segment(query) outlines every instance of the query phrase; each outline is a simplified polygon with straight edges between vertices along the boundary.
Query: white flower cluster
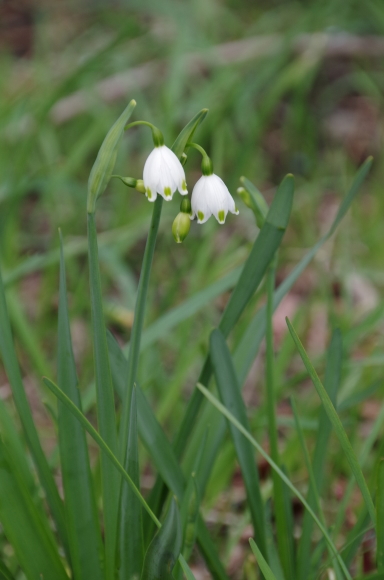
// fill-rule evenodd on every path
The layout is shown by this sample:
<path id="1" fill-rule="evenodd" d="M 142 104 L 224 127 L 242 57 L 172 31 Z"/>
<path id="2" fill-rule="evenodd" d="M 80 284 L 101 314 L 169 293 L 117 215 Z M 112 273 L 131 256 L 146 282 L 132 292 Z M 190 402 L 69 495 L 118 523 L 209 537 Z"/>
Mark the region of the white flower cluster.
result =
<path id="1" fill-rule="evenodd" d="M 159 145 L 153 150 L 147 159 L 144 167 L 143 178 L 146 195 L 149 201 L 154 202 L 159 194 L 167 201 L 171 200 L 175 191 L 178 190 L 182 196 L 188 194 L 184 170 L 177 156 L 165 145 Z M 193 188 L 191 201 L 192 211 L 189 219 L 197 218 L 198 223 L 204 224 L 213 214 L 220 224 L 224 223 L 228 212 L 235 214 L 239 213 L 235 206 L 235 202 L 221 178 L 213 173 L 201 176 Z"/>

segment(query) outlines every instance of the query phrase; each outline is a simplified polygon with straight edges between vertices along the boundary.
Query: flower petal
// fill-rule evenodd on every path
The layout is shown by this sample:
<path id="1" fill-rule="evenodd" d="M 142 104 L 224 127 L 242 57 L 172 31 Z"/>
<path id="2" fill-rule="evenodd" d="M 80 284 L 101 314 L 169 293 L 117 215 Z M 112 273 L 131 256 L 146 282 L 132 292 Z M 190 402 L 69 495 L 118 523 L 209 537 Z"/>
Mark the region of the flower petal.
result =
<path id="1" fill-rule="evenodd" d="M 192 192 L 191 204 L 192 208 L 192 212 L 191 219 L 193 219 L 196 215 L 198 223 L 202 224 L 206 222 L 212 214 L 212 212 L 207 202 L 207 190 L 206 192 L 207 180 L 208 179 L 206 176 L 202 176 L 195 185 Z"/>

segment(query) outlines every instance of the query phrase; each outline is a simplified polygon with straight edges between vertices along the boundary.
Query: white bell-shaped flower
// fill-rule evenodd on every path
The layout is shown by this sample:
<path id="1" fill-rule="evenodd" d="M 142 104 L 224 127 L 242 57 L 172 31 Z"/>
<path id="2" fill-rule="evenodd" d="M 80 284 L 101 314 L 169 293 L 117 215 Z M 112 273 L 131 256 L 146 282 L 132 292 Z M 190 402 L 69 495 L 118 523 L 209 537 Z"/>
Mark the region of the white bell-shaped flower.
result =
<path id="1" fill-rule="evenodd" d="M 191 201 L 192 211 L 191 220 L 196 216 L 198 223 L 202 224 L 206 222 L 212 214 L 217 220 L 220 224 L 224 224 L 228 211 L 237 215 L 239 212 L 235 206 L 235 203 L 227 187 L 220 177 L 212 173 L 209 175 L 202 175 L 193 188 Z"/>
<path id="2" fill-rule="evenodd" d="M 171 200 L 175 191 L 178 189 L 180 194 L 184 195 L 188 194 L 184 170 L 179 160 L 173 151 L 163 144 L 155 147 L 148 157 L 144 165 L 143 178 L 145 189 L 145 194 L 150 202 L 155 202 L 158 193 L 167 201 Z"/>

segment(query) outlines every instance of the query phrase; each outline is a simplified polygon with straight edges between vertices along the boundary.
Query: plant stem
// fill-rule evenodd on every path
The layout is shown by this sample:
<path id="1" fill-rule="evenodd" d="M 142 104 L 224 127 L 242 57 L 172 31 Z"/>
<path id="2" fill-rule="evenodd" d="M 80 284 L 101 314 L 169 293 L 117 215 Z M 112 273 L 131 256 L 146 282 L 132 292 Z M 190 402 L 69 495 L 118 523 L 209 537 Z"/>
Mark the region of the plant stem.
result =
<path id="1" fill-rule="evenodd" d="M 93 344 L 97 400 L 97 415 L 100 434 L 114 454 L 117 450 L 117 443 L 116 420 L 114 402 L 114 396 L 110 369 L 102 302 L 101 284 L 98 257 L 97 236 L 94 213 L 88 213 L 89 270 L 92 319 Z M 110 468 L 110 464 L 107 458 L 102 453 L 101 458 L 102 492 L 103 496 L 105 538 L 105 559 L 106 579 L 110 580 L 114 578 L 117 530 L 119 474 Z"/>
<path id="2" fill-rule="evenodd" d="M 163 200 L 159 195 L 154 203 L 152 218 L 144 254 L 138 289 L 137 299 L 135 308 L 134 319 L 131 335 L 128 362 L 126 389 L 123 401 L 123 406 L 119 437 L 121 462 L 125 466 L 126 453 L 130 410 L 130 403 L 133 386 L 136 380 L 140 350 L 141 339 L 150 274 L 157 236 L 161 215 Z"/>

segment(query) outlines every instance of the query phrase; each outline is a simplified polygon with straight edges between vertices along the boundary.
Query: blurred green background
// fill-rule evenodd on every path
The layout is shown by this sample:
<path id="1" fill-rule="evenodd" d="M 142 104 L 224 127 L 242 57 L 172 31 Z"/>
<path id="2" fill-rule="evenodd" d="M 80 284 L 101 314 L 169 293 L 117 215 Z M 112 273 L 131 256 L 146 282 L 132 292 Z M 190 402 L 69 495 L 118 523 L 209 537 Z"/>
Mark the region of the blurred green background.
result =
<path id="1" fill-rule="evenodd" d="M 244 174 L 271 200 L 277 184 L 287 172 L 293 172 L 297 181 L 293 215 L 280 255 L 278 283 L 329 226 L 356 169 L 369 154 L 376 157 L 371 175 L 335 238 L 328 242 L 284 301 L 275 318 L 279 407 L 286 461 L 300 487 L 303 463 L 297 462 L 297 437 L 292 434 L 287 398 L 294 391 L 309 431 L 318 400 L 305 381 L 291 340 L 285 334 L 284 315 L 292 317 L 320 371 L 332 325 L 339 325 L 347 338 L 341 400 L 357 396 L 355 407 L 346 406 L 358 453 L 360 436 L 368 433 L 382 396 L 384 285 L 382 257 L 384 207 L 382 134 L 384 93 L 384 4 L 382 0 L 240 1 L 229 0 L 151 1 L 2 1 L 0 7 L 0 258 L 8 290 L 9 307 L 22 366 L 47 450 L 52 451 L 52 425 L 40 399 L 50 397 L 41 387 L 41 375 L 55 376 L 58 287 L 58 227 L 62 228 L 66 246 L 68 281 L 73 336 L 80 379 L 88 409 L 92 409 L 93 391 L 87 387 L 93 379 L 86 241 L 86 187 L 88 175 L 104 135 L 131 98 L 139 103 L 131 120 L 145 119 L 160 127 L 169 146 L 185 123 L 202 107 L 211 111 L 195 137 L 212 157 L 216 172 L 225 180 L 240 210 L 239 218 L 229 214 L 225 227 L 212 219 L 201 227 L 194 222 L 184 244 L 175 245 L 170 226 L 178 211 L 178 196 L 165 205 L 152 275 L 146 325 L 150 326 L 160 315 L 177 306 L 242 263 L 257 232 L 252 213 L 235 193 Z M 129 340 L 138 278 L 152 206 L 143 196 L 114 179 L 98 202 L 97 216 L 107 324 L 122 344 Z M 141 383 L 172 438 L 205 354 L 209 334 L 227 300 L 225 293 L 211 301 L 169 332 L 164 332 L 156 343 L 143 350 L 140 369 Z M 149 130 L 135 127 L 123 137 L 115 173 L 140 178 L 145 160 L 153 146 Z M 249 406 L 256 409 L 254 427 L 265 438 L 263 410 L 263 361 L 258 357 L 247 380 L 245 394 Z M 234 458 L 229 444 L 213 476 L 207 495 L 212 504 L 233 478 Z M 340 496 L 347 468 L 335 452 L 336 473 L 329 492 L 329 512 Z M 200 175 L 199 155 L 191 150 L 186 168 L 189 191 Z M 10 401 L 10 388 L 0 365 L 0 396 Z M 261 303 L 258 295 L 243 320 Z"/>

